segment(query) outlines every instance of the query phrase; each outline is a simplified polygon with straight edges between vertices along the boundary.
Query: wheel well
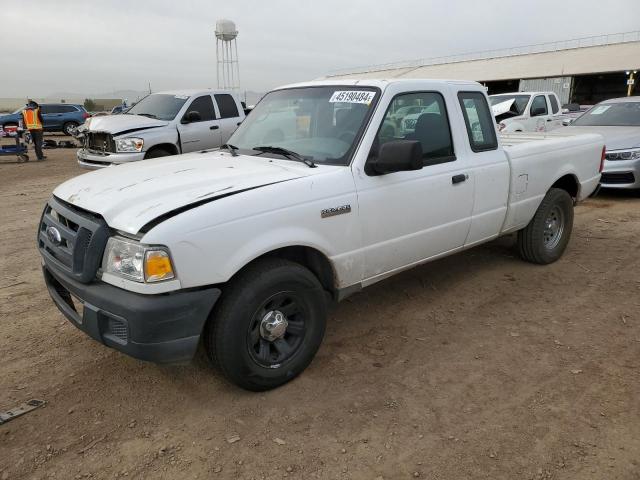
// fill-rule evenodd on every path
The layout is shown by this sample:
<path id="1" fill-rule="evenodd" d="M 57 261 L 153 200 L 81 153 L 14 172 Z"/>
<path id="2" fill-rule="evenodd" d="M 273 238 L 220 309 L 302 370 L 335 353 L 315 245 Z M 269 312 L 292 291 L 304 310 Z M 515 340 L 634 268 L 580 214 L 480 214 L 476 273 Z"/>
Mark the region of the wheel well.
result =
<path id="1" fill-rule="evenodd" d="M 149 149 L 146 153 L 146 155 L 155 150 L 161 149 L 169 152 L 174 155 L 178 154 L 179 153 L 177 148 L 175 145 L 168 143 L 164 144 L 161 144 L 155 145 Z"/>
<path id="2" fill-rule="evenodd" d="M 575 175 L 567 174 L 556 181 L 550 188 L 557 188 L 565 190 L 569 195 L 575 199 L 577 199 L 579 191 L 579 185 Z"/>
<path id="3" fill-rule="evenodd" d="M 335 297 L 337 292 L 333 267 L 327 257 L 322 253 L 314 248 L 303 246 L 291 246 L 274 250 L 264 254 L 250 262 L 250 264 L 265 257 L 275 257 L 285 259 L 299 264 L 309 269 L 318 279 L 325 290 Z"/>

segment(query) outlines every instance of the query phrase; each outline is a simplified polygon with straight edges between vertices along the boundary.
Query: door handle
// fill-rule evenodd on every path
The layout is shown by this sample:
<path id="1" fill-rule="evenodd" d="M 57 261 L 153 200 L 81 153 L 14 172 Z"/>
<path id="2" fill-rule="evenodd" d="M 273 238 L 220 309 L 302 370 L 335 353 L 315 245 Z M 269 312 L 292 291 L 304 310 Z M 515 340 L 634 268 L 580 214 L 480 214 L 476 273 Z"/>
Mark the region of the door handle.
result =
<path id="1" fill-rule="evenodd" d="M 554 120 L 550 118 L 545 121 L 550 122 Z"/>
<path id="2" fill-rule="evenodd" d="M 212 125 L 214 126 L 210 126 L 210 130 L 215 130 L 219 129 L 219 126 L 217 125 Z"/>
<path id="3" fill-rule="evenodd" d="M 242 122 L 237 122 L 237 126 L 240 126 Z"/>
<path id="4" fill-rule="evenodd" d="M 457 184 L 466 181 L 468 177 L 468 175 L 464 174 L 457 174 L 452 177 L 452 184 Z"/>

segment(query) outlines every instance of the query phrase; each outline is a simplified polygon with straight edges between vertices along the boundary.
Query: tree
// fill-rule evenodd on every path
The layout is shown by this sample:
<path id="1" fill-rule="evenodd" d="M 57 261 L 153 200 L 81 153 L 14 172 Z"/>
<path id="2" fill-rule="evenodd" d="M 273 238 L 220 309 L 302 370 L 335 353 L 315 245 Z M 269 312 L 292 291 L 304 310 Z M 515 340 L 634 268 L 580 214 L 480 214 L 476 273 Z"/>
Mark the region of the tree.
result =
<path id="1" fill-rule="evenodd" d="M 91 99 L 88 99 L 88 98 L 84 100 L 84 108 L 88 111 L 94 111 L 96 110 L 96 106 L 95 102 Z"/>

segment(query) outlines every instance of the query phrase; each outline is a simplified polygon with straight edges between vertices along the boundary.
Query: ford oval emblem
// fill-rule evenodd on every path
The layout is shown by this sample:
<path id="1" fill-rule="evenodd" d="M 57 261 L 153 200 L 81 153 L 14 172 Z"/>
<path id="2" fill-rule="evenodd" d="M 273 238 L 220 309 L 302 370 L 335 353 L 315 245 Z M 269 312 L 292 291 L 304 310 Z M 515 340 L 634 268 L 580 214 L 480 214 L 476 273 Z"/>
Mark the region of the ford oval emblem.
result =
<path id="1" fill-rule="evenodd" d="M 55 245 L 60 245 L 62 242 L 62 238 L 60 233 L 58 229 L 52 226 L 48 226 L 46 229 L 46 234 L 49 240 Z"/>

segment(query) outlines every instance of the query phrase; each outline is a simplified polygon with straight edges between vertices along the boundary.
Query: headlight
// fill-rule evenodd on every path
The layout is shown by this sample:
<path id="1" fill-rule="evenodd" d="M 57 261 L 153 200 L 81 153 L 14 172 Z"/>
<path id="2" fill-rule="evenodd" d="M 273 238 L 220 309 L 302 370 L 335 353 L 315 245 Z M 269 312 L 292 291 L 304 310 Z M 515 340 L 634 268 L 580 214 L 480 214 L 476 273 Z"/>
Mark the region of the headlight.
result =
<path id="1" fill-rule="evenodd" d="M 141 245 L 138 242 L 120 237 L 112 237 L 108 240 L 104 255 L 102 268 L 104 272 L 114 274 L 138 282 L 152 283 L 175 278 L 173 266 L 167 248 Z"/>
<path id="2" fill-rule="evenodd" d="M 627 160 L 635 160 L 640 159 L 640 148 L 635 149 L 623 150 L 612 151 L 606 152 L 606 157 L 605 155 L 606 160 L 612 161 Z"/>
<path id="3" fill-rule="evenodd" d="M 126 138 L 122 139 L 115 139 L 116 149 L 117 152 L 139 152 L 142 150 L 144 143 L 143 139 L 139 138 Z"/>

